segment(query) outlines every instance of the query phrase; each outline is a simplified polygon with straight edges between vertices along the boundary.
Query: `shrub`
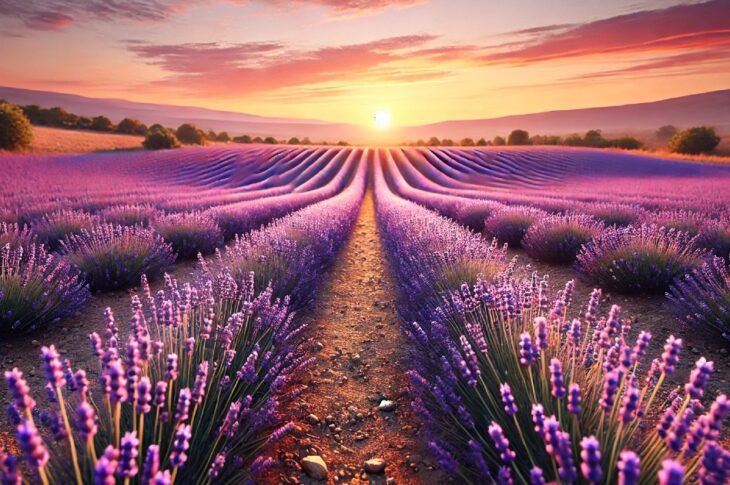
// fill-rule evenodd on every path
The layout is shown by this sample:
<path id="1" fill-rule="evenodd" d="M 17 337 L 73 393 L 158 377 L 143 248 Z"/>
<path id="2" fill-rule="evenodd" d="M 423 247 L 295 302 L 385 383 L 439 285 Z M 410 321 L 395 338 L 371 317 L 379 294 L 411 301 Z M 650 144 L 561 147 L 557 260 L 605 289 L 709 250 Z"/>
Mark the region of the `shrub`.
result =
<path id="1" fill-rule="evenodd" d="M 720 139 L 713 128 L 701 126 L 703 127 L 695 127 L 683 130 L 676 134 L 670 141 L 669 148 L 672 152 L 686 154 L 698 154 L 710 152 L 719 144 Z"/>
<path id="2" fill-rule="evenodd" d="M 170 243 L 180 259 L 187 259 L 194 258 L 200 253 L 204 255 L 213 253 L 216 248 L 223 245 L 223 235 L 216 222 L 211 217 L 196 213 L 176 213 L 157 218 L 153 224 L 155 230 L 165 240 Z"/>
<path id="3" fill-rule="evenodd" d="M 253 143 L 260 144 L 264 142 L 263 137 L 262 139 L 259 135 L 252 140 Z M 326 146 L 326 143 L 322 143 L 325 144 Z"/>
<path id="4" fill-rule="evenodd" d="M 506 145 L 506 143 L 505 139 L 501 136 L 495 136 L 492 142 L 494 146 L 502 146 Z"/>
<path id="5" fill-rule="evenodd" d="M 446 138 L 443 138 L 441 141 L 441 146 L 443 146 L 450 147 L 455 145 L 454 141 L 450 139 Z"/>
<path id="6" fill-rule="evenodd" d="M 263 143 L 268 144 L 276 144 L 279 142 L 273 137 L 266 137 L 263 141 Z"/>
<path id="7" fill-rule="evenodd" d="M 205 133 L 201 130 L 197 128 L 194 124 L 185 123 L 181 125 L 177 128 L 176 135 L 180 142 L 184 144 L 189 144 L 204 145 L 206 140 Z"/>
<path id="8" fill-rule="evenodd" d="M 219 133 L 218 133 L 215 139 L 216 141 L 223 142 L 227 143 L 231 141 L 231 137 L 230 136 L 227 132 L 223 131 Z"/>
<path id="9" fill-rule="evenodd" d="M 468 147 L 472 147 L 475 146 L 475 143 L 473 139 L 471 138 L 465 138 L 460 141 L 460 146 Z"/>
<path id="10" fill-rule="evenodd" d="M 238 136 L 233 138 L 234 143 L 239 143 L 248 144 L 252 143 L 252 138 L 248 135 L 241 135 L 243 136 Z"/>
<path id="11" fill-rule="evenodd" d="M 113 124 L 110 119 L 104 116 L 97 116 L 93 118 L 90 129 L 94 131 L 109 132 L 114 131 L 115 128 Z"/>
<path id="12" fill-rule="evenodd" d="M 24 333 L 37 330 L 62 318 L 73 314 L 87 303 L 90 295 L 87 287 L 79 278 L 78 272 L 60 257 L 48 254 L 43 246 L 32 243 L 27 246 L 12 246 L 6 243 L 2 248 L 0 258 L 0 334 Z"/>
<path id="13" fill-rule="evenodd" d="M 717 332 L 730 344 L 730 276 L 728 272 L 727 261 L 719 257 L 715 257 L 710 261 L 706 262 L 699 268 L 687 275 L 678 278 L 667 294 L 668 298 L 672 304 L 674 312 L 681 321 L 690 325 L 702 328 L 708 327 Z"/>
<path id="14" fill-rule="evenodd" d="M 150 229 L 139 226 L 115 226 L 111 224 L 102 224 L 89 231 L 83 230 L 79 235 L 72 235 L 62 242 L 62 246 L 68 260 L 79 269 L 92 291 L 106 291 L 123 289 L 137 284 L 143 274 L 152 279 L 159 278 L 176 259 L 171 246 Z"/>
<path id="15" fill-rule="evenodd" d="M 31 224 L 31 228 L 41 242 L 46 245 L 52 250 L 57 250 L 61 245 L 61 241 L 70 235 L 80 233 L 82 229 L 90 230 L 101 221 L 99 217 L 83 211 L 67 210 L 62 210 L 49 214 L 45 215 Z"/>
<path id="16" fill-rule="evenodd" d="M 597 221 L 590 216 L 582 214 L 550 215 L 538 221 L 529 228 L 524 237 L 522 244 L 529 256 L 539 260 L 554 263 L 570 263 L 574 261 L 582 246 L 600 233 L 603 229 L 603 224 Z"/>
<path id="17" fill-rule="evenodd" d="M 301 143 L 299 139 L 297 137 L 293 137 L 289 139 L 288 144 L 291 145 L 298 145 Z"/>
<path id="18" fill-rule="evenodd" d="M 436 147 L 441 145 L 441 141 L 436 137 L 431 137 L 428 142 L 427 145 L 431 147 Z"/>
<path id="19" fill-rule="evenodd" d="M 162 127 L 163 128 L 148 131 L 143 142 L 143 147 L 148 150 L 171 149 L 180 147 L 180 142 L 172 130 Z"/>
<path id="20" fill-rule="evenodd" d="M 656 134 L 657 139 L 663 142 L 668 142 L 676 135 L 678 131 L 676 127 L 672 125 L 664 125 L 657 129 Z"/>
<path id="21" fill-rule="evenodd" d="M 300 341 L 285 303 L 271 301 L 270 293 L 253 294 L 246 286 L 233 292 L 207 281 L 191 286 L 171 281 L 153 298 L 145 284 L 143 299 L 133 296 L 131 330 L 125 345 L 119 342 L 119 331 L 110 308 L 105 313 L 106 339 L 94 332 L 90 336 L 92 350 L 98 358 L 98 380 L 82 369 L 72 369 L 68 360 L 63 361 L 53 345 L 41 348 L 42 365 L 46 370 L 47 391 L 52 397 L 40 412 L 21 371 L 16 368 L 4 373 L 12 398 L 10 406 L 18 426 L 18 438 L 27 458 L 13 468 L 19 479 L 31 483 L 193 483 L 252 483 L 276 462 L 259 454 L 294 429 L 292 422 L 282 425 L 277 408 L 287 397 L 283 385 L 309 369 L 314 362 L 297 349 Z M 0 460 L 0 477 L 4 478 L 10 459 Z"/>
<path id="22" fill-rule="evenodd" d="M 608 140 L 609 146 L 616 148 L 627 150 L 636 150 L 640 149 L 643 145 L 643 143 L 637 139 L 633 137 L 627 136 L 617 138 Z"/>
<path id="23" fill-rule="evenodd" d="M 9 243 L 12 247 L 19 246 L 28 246 L 36 241 L 36 235 L 25 226 L 21 228 L 18 223 L 14 223 L 0 222 L 0 249 Z"/>
<path id="24" fill-rule="evenodd" d="M 669 287 L 675 278 L 688 273 L 700 265 L 707 253 L 695 247 L 695 239 L 682 232 L 655 225 L 645 225 L 623 228 L 609 227 L 584 247 L 577 257 L 579 270 L 587 277 L 604 288 L 626 293 L 664 293 Z"/>
<path id="25" fill-rule="evenodd" d="M 524 130 L 517 129 L 512 131 L 509 135 L 507 139 L 507 145 L 530 145 L 530 137 L 528 132 Z"/>
<path id="26" fill-rule="evenodd" d="M 686 233 L 692 236 L 697 235 L 707 219 L 706 215 L 701 213 L 684 210 L 666 210 L 653 213 L 648 212 L 644 214 L 644 218 L 645 222 L 662 226 Z"/>
<path id="27" fill-rule="evenodd" d="M 146 125 L 138 120 L 130 118 L 124 118 L 118 125 L 116 129 L 119 133 L 125 134 L 140 135 L 145 135 L 148 130 Z"/>
<path id="28" fill-rule="evenodd" d="M 313 144 L 311 140 L 307 137 L 305 137 L 301 140 L 301 144 L 304 145 L 311 145 Z"/>
<path id="29" fill-rule="evenodd" d="M 481 138 L 477 141 L 476 145 L 479 146 L 487 146 L 491 144 L 490 142 L 483 138 Z"/>
<path id="30" fill-rule="evenodd" d="M 491 237 L 497 238 L 501 243 L 506 243 L 509 247 L 516 248 L 521 247 L 523 238 L 530 227 L 539 220 L 547 216 L 547 213 L 541 210 L 525 206 L 511 206 L 497 211 L 484 221 L 484 226 L 485 234 Z"/>
<path id="31" fill-rule="evenodd" d="M 606 226 L 627 226 L 633 224 L 642 220 L 645 212 L 640 206 L 636 205 L 621 204 L 615 203 L 592 203 L 583 209 L 587 213 L 599 220 L 603 221 Z"/>
<path id="32" fill-rule="evenodd" d="M 724 218 L 720 220 L 709 220 L 701 227 L 697 243 L 698 246 L 712 251 L 716 255 L 724 258 L 730 261 L 730 219 Z"/>
<path id="33" fill-rule="evenodd" d="M 116 225 L 129 226 L 138 225 L 147 226 L 158 216 L 158 210 L 154 207 L 148 204 L 121 204 L 106 208 L 101 212 L 101 216 L 104 222 Z"/>
<path id="34" fill-rule="evenodd" d="M 16 150 L 26 148 L 31 144 L 33 137 L 32 129 L 30 122 L 19 107 L 6 103 L 0 103 L 0 150 Z"/>

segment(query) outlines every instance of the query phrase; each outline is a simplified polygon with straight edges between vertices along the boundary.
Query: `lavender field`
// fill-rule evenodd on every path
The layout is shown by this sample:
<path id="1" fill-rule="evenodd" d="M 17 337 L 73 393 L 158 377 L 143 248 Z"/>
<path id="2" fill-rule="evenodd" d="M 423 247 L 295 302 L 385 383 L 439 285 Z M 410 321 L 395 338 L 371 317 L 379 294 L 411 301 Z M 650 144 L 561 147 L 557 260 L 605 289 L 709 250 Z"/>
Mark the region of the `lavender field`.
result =
<path id="1" fill-rule="evenodd" d="M 0 395 L 8 414 L 0 419 L 0 483 L 186 484 L 193 483 L 517 483 L 730 484 L 729 384 L 730 368 L 730 166 L 663 159 L 617 151 L 560 147 L 408 148 L 253 145 L 76 155 L 0 155 L 0 362 L 7 382 Z"/>

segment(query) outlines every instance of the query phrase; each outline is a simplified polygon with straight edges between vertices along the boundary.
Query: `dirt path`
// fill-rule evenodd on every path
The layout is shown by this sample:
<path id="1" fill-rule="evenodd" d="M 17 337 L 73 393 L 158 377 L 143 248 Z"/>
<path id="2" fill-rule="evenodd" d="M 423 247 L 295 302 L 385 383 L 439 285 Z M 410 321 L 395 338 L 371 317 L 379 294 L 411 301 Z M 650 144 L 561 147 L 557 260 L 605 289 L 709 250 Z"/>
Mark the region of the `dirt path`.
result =
<path id="1" fill-rule="evenodd" d="M 295 421 L 299 429 L 281 443 L 278 453 L 285 465 L 265 481 L 279 483 L 325 483 L 313 479 L 300 469 L 302 459 L 310 455 L 322 457 L 328 469 L 327 483 L 349 483 L 400 484 L 438 483 L 442 477 L 428 457 L 418 423 L 411 411 L 406 393 L 403 358 L 407 343 L 401 333 L 394 305 L 396 290 L 386 267 L 386 262 L 376 224 L 374 202 L 368 191 L 352 235 L 341 253 L 317 304 L 312 323 L 313 346 L 317 349 L 318 365 L 303 396 L 280 411 Z M 381 458 L 386 464 L 385 473 L 365 473 L 363 467 L 366 460 Z M 386 399 L 394 404 L 394 410 L 386 411 L 378 408 L 388 407 Z"/>

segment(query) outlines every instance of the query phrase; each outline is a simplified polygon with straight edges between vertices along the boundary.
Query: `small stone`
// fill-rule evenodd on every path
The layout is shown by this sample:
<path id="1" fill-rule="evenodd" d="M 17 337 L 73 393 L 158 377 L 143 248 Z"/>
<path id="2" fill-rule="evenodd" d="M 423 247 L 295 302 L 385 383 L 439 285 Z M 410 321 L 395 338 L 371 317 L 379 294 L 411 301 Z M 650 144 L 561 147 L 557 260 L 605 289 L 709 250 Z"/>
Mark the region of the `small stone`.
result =
<path id="1" fill-rule="evenodd" d="M 702 352 L 696 347 L 692 347 L 691 350 L 692 353 L 696 355 L 700 354 Z"/>
<path id="2" fill-rule="evenodd" d="M 324 344 L 321 342 L 317 341 L 314 345 L 316 351 L 320 351 L 324 348 Z"/>
<path id="3" fill-rule="evenodd" d="M 39 341 L 34 339 L 34 340 L 31 341 L 31 343 L 34 347 L 38 347 L 40 346 L 40 342 Z"/>
<path id="4" fill-rule="evenodd" d="M 320 422 L 319 418 L 315 415 L 313 414 L 309 414 L 306 419 L 309 424 L 314 425 L 318 425 Z"/>
<path id="5" fill-rule="evenodd" d="M 386 463 L 384 459 L 380 458 L 373 458 L 365 461 L 363 469 L 368 473 L 378 474 L 383 473 L 386 467 Z"/>
<path id="6" fill-rule="evenodd" d="M 310 455 L 303 458 L 300 463 L 303 469 L 307 475 L 317 480 L 323 480 L 327 478 L 328 474 L 327 466 L 322 457 L 315 455 Z"/>
<path id="7" fill-rule="evenodd" d="M 409 463 L 417 464 L 421 463 L 423 460 L 422 456 L 417 454 L 415 454 L 408 457 L 407 456 L 407 461 L 411 462 Z"/>
<path id="8" fill-rule="evenodd" d="M 378 408 L 379 410 L 385 412 L 391 412 L 395 410 L 397 406 L 396 402 L 385 399 L 384 399 L 379 403 Z"/>

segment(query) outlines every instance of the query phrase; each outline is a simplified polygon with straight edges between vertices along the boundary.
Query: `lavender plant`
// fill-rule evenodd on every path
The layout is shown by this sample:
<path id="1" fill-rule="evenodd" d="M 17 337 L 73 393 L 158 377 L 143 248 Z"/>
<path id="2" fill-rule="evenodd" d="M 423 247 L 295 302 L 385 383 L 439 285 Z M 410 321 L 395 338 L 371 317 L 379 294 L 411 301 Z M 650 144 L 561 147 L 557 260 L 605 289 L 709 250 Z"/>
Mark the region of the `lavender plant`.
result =
<path id="1" fill-rule="evenodd" d="M 583 210 L 595 218 L 601 221 L 607 226 L 626 226 L 631 225 L 643 220 L 645 211 L 640 206 L 636 205 L 621 204 L 608 202 L 598 202 L 585 205 Z"/>
<path id="2" fill-rule="evenodd" d="M 730 262 L 730 217 L 724 217 L 718 220 L 707 220 L 700 230 L 697 242 L 698 246 L 712 251 L 716 255 L 724 258 Z"/>
<path id="3" fill-rule="evenodd" d="M 40 241 L 54 251 L 61 247 L 61 242 L 67 237 L 75 234 L 79 234 L 82 230 L 90 230 L 101 221 L 99 217 L 83 211 L 67 210 L 64 209 L 45 215 L 39 219 L 35 220 L 31 225 L 32 230 L 37 236 Z"/>
<path id="4" fill-rule="evenodd" d="M 173 264 L 175 256 L 170 245 L 150 229 L 139 226 L 114 226 L 109 223 L 96 226 L 91 230 L 83 230 L 77 235 L 72 235 L 62 242 L 62 247 L 68 261 L 78 268 L 92 291 L 105 291 L 122 289 L 135 285 L 144 273 L 151 279 L 159 278 L 169 266 Z"/>
<path id="5" fill-rule="evenodd" d="M 21 227 L 18 223 L 12 223 L 0 222 L 0 247 L 4 247 L 7 243 L 13 246 L 28 246 L 37 240 L 36 235 L 25 226 Z"/>
<path id="6" fill-rule="evenodd" d="M 223 236 L 216 222 L 211 218 L 200 213 L 176 213 L 158 217 L 153 224 L 154 230 L 166 241 L 171 244 L 179 259 L 186 259 L 195 258 L 199 253 L 205 255 L 213 253 L 216 248 L 223 245 Z"/>
<path id="7" fill-rule="evenodd" d="M 66 316 L 72 315 L 87 303 L 90 295 L 88 288 L 79 277 L 78 272 L 59 256 L 48 254 L 43 246 L 32 243 L 27 246 L 19 246 L 3 245 L 0 256 L 0 334 L 8 334 L 32 332 L 57 321 Z"/>
<path id="8" fill-rule="evenodd" d="M 676 277 L 686 274 L 702 264 L 707 253 L 695 247 L 696 239 L 683 232 L 654 225 L 643 225 L 624 228 L 608 228 L 583 247 L 577 258 L 578 268 L 585 276 L 598 284 L 603 288 L 628 293 L 661 293 L 667 290 Z"/>
<path id="9" fill-rule="evenodd" d="M 644 218 L 647 223 L 654 224 L 686 233 L 691 236 L 695 236 L 699 233 L 707 218 L 707 215 L 700 212 L 677 209 L 678 210 L 665 210 L 652 213 L 650 212 L 645 213 Z"/>
<path id="10" fill-rule="evenodd" d="M 596 221 L 593 217 L 582 214 L 559 215 L 547 216 L 531 226 L 526 233 L 523 239 L 522 245 L 529 256 L 539 260 L 554 263 L 572 263 L 583 246 L 600 233 L 604 227 L 602 223 Z"/>
<path id="11" fill-rule="evenodd" d="M 667 297 L 672 304 L 674 312 L 681 322 L 700 328 L 708 327 L 722 336 L 725 340 L 730 341 L 730 274 L 728 270 L 727 261 L 719 257 L 714 257 L 711 261 L 705 262 L 701 267 L 686 275 L 678 278 L 670 288 Z"/>
<path id="12" fill-rule="evenodd" d="M 485 233 L 486 234 L 513 248 L 521 247 L 523 238 L 531 226 L 549 214 L 539 209 L 523 206 L 511 206 L 498 211 L 484 221 Z"/>
<path id="13" fill-rule="evenodd" d="M 17 438 L 23 454 L 23 470 L 14 457 L 11 466 L 0 466 L 0 478 L 4 484 L 16 476 L 32 482 L 48 483 L 174 483 L 242 483 L 262 473 L 274 461 L 259 454 L 263 448 L 291 431 L 292 424 L 279 424 L 276 410 L 281 400 L 292 398 L 299 391 L 295 388 L 289 396 L 281 393 L 287 383 L 312 365 L 313 360 L 302 357 L 297 349 L 302 327 L 296 327 L 285 301 L 271 299 L 270 289 L 254 294 L 253 277 L 241 288 L 223 273 L 215 278 L 181 286 L 168 277 L 164 289 L 153 296 L 144 279 L 142 299 L 134 295 L 128 336 L 125 345 L 110 309 L 105 310 L 106 337 L 91 333 L 90 343 L 99 360 L 99 383 L 91 383 L 84 369 L 74 369 L 68 360 L 62 360 L 54 346 L 43 347 L 41 355 L 51 407 L 40 413 L 19 368 L 5 373 L 17 422 Z M 39 432 L 43 422 L 50 432 Z"/>
<path id="14" fill-rule="evenodd" d="M 130 226 L 138 225 L 145 226 L 149 226 L 151 222 L 155 220 L 159 214 L 159 211 L 151 205 L 147 204 L 120 204 L 105 209 L 101 212 L 101 216 L 104 222 L 115 225 Z"/>

